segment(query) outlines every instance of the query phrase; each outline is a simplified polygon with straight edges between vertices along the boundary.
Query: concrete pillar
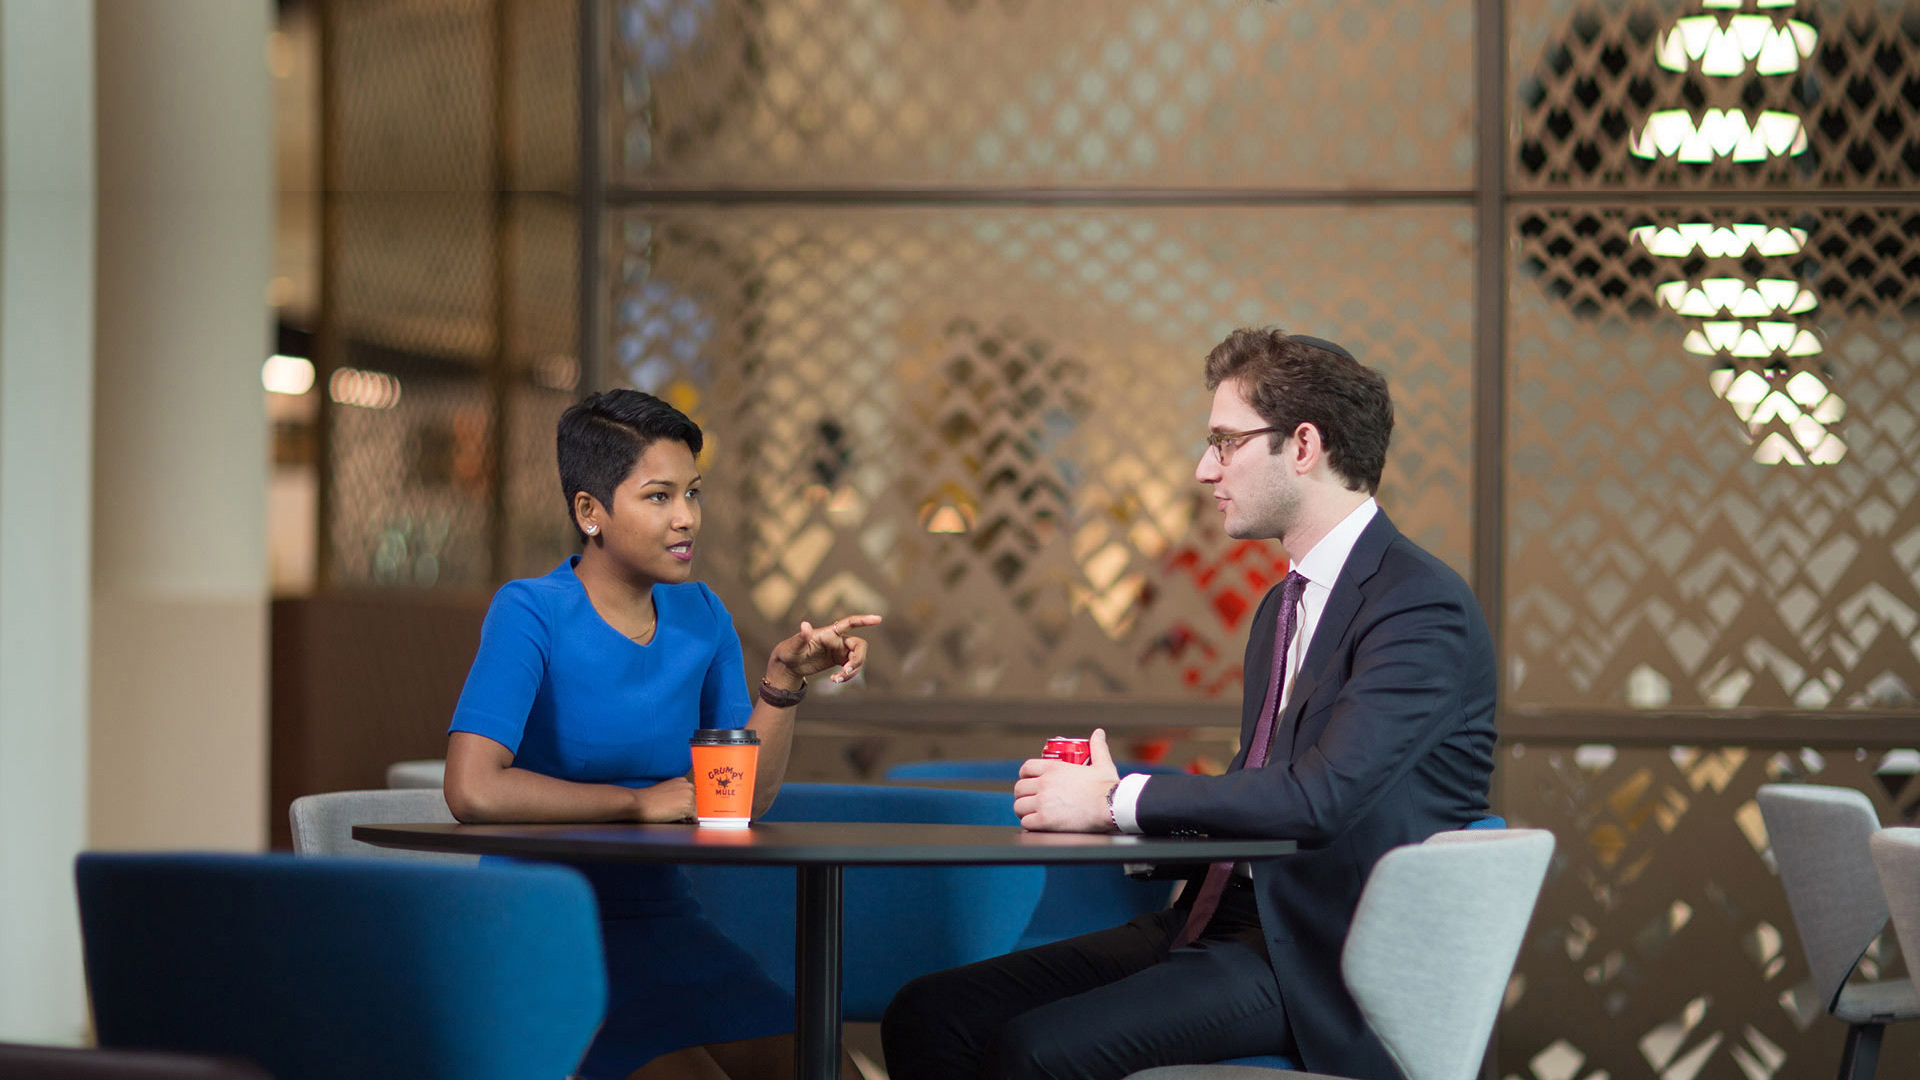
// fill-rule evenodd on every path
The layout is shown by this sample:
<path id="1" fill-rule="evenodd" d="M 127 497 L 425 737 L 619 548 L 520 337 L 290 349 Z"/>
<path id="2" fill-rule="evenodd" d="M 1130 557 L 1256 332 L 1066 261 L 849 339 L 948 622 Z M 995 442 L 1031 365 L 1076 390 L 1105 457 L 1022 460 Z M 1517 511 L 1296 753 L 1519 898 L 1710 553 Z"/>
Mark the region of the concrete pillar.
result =
<path id="1" fill-rule="evenodd" d="M 268 440 L 259 367 L 272 350 L 267 292 L 273 247 L 272 98 L 266 54 L 271 0 L 97 0 L 98 186 L 97 358 L 94 419 L 92 704 L 89 844 L 102 848 L 264 848 L 267 835 L 267 564 L 265 540 Z"/>
<path id="2" fill-rule="evenodd" d="M 94 307 L 93 5 L 65 0 L 0 1 L 0 914 L 0 1040 L 76 1044 L 85 1034 L 87 1017 L 72 880 L 72 859 L 85 843 L 87 819 L 89 561 Z"/>

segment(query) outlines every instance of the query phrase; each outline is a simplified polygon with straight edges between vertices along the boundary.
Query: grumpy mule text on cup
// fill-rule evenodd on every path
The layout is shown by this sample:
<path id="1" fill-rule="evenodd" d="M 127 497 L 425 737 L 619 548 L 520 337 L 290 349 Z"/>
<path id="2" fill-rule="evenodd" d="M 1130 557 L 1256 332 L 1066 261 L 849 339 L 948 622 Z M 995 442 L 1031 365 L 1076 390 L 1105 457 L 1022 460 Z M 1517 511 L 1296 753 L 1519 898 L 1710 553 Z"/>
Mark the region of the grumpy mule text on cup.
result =
<path id="1" fill-rule="evenodd" d="M 758 733 L 747 729 L 696 729 L 690 741 L 698 823 L 704 827 L 743 829 L 748 827 L 751 818 L 759 742 Z"/>

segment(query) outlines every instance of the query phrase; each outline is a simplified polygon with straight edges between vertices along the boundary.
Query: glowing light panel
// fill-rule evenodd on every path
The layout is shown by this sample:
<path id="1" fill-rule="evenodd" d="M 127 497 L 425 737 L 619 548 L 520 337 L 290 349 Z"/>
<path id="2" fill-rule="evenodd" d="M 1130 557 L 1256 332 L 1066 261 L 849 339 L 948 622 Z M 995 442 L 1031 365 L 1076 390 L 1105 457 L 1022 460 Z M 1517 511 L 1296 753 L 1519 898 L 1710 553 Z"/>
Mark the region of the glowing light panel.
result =
<path id="1" fill-rule="evenodd" d="M 1637 157 L 1650 158 L 1670 157 L 1684 163 L 1708 163 L 1722 158 L 1737 162 L 1758 162 L 1772 157 L 1795 156 L 1807 150 L 1809 140 L 1800 117 L 1789 113 L 1765 110 L 1750 118 L 1743 110 L 1708 108 L 1696 119 L 1688 109 L 1672 109 L 1653 112 L 1639 133 L 1630 140 L 1629 149 Z"/>
<path id="2" fill-rule="evenodd" d="M 1656 57 L 1661 67 L 1685 73 L 1694 63 L 1705 76 L 1732 77 L 1746 74 L 1751 62 L 1754 73 L 1762 75 L 1789 74 L 1798 70 L 1802 60 L 1811 58 L 1819 37 L 1816 30 L 1804 21 L 1788 20 L 1777 24 L 1772 17 L 1756 14 L 1731 15 L 1724 23 L 1716 15 L 1697 15 L 1679 19 L 1672 29 L 1658 38 Z"/>
<path id="3" fill-rule="evenodd" d="M 1789 322 L 1766 320 L 1749 323 L 1739 320 L 1712 320 L 1702 322 L 1699 329 L 1689 331 L 1683 340 L 1683 347 L 1689 352 L 1708 356 L 1724 354 L 1739 358 L 1765 358 L 1776 354 L 1803 356 L 1821 353 L 1823 347 L 1816 335 Z"/>
<path id="4" fill-rule="evenodd" d="M 310 390 L 315 380 L 315 370 L 309 359 L 280 354 L 276 354 L 269 357 L 262 366 L 261 377 L 263 388 L 270 392 L 293 396 L 303 395 Z"/>
<path id="5" fill-rule="evenodd" d="M 1707 222 L 1696 222 L 1662 226 L 1649 225 L 1634 227 L 1629 234 L 1652 254 L 1665 257 L 1684 257 L 1697 252 L 1708 257 L 1744 257 L 1750 252 L 1767 257 L 1797 254 L 1804 248 L 1808 235 L 1804 229 L 1770 227 L 1763 224 L 1748 223 L 1723 225 Z"/>
<path id="6" fill-rule="evenodd" d="M 1656 294 L 1664 304 L 1679 314 L 1704 318 L 1720 315 L 1755 318 L 1779 314 L 1798 314 L 1818 307 L 1818 298 L 1791 279 L 1761 279 L 1751 284 L 1740 278 L 1723 277 L 1705 279 L 1695 286 L 1683 280 L 1665 282 L 1656 287 Z"/>
<path id="7" fill-rule="evenodd" d="M 399 378 L 387 373 L 349 368 L 340 368 L 333 373 L 329 381 L 329 393 L 332 401 L 339 404 L 374 409 L 391 409 L 399 403 L 401 395 L 401 384 Z"/>

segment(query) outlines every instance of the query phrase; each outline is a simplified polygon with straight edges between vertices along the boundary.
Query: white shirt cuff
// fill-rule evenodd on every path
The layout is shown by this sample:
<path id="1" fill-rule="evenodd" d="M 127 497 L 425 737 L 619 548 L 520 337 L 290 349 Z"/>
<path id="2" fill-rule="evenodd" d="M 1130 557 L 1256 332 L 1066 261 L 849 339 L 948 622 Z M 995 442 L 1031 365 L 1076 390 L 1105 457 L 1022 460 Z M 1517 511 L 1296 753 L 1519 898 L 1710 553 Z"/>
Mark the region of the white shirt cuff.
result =
<path id="1" fill-rule="evenodd" d="M 1141 791 L 1150 778 L 1149 774 L 1134 773 L 1121 778 L 1114 792 L 1112 803 L 1114 822 L 1122 833 L 1141 834 L 1144 830 L 1137 824 L 1136 805 Z"/>

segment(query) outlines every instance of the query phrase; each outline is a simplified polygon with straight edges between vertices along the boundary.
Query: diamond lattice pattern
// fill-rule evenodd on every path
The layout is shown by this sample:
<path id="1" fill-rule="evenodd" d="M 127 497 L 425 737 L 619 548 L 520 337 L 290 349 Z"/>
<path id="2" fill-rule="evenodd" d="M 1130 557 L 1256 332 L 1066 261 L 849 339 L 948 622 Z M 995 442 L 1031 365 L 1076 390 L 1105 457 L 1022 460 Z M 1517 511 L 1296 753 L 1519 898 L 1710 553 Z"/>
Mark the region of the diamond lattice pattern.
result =
<path id="1" fill-rule="evenodd" d="M 901 185 L 1225 187 L 1466 187 L 1472 171 L 1472 5 L 1465 0 L 1395 5 L 1391 13 L 1336 0 L 1252 3 L 1241 0 L 948 0 L 628 0 L 613 6 L 610 170 L 632 186 L 868 187 Z"/>
<path id="2" fill-rule="evenodd" d="M 1515 826 L 1548 828 L 1558 838 L 1555 859 L 1508 989 L 1497 1037 L 1499 1073 L 1508 1080 L 1603 1080 L 1608 1077 L 1653 1077 L 1659 1080 L 1768 1080 L 1832 1075 L 1846 1026 L 1825 1014 L 1812 985 L 1792 916 L 1776 874 L 1754 793 L 1764 782 L 1801 781 L 1858 788 L 1873 797 L 1885 824 L 1912 824 L 1920 797 L 1916 751 L 1831 748 L 1780 751 L 1718 746 L 1660 748 L 1529 744 L 1507 747 L 1500 764 L 1501 810 Z M 1911 1076 L 1920 1062 L 1920 1030 L 1908 1023 L 1888 1026 L 1878 1074 Z M 1898 978 L 1905 970 L 1890 928 L 1862 959 L 1858 979 Z"/>
<path id="3" fill-rule="evenodd" d="M 1804 256 L 1756 261 L 1750 271 L 1780 272 L 1822 296 L 1821 304 L 1803 317 L 1820 342 L 1819 365 L 1846 412 L 1833 428 L 1849 449 L 1837 464 L 1801 467 L 1755 464 L 1743 426 L 1708 386 L 1708 361 L 1682 348 L 1689 322 L 1656 305 L 1651 287 L 1671 270 L 1627 240 L 1623 231 L 1646 213 L 1584 208 L 1523 211 L 1515 226 L 1522 243 L 1512 296 L 1513 355 L 1509 422 L 1507 627 L 1509 703 L 1576 708 L 1911 706 L 1920 632 L 1920 476 L 1914 465 L 1920 437 L 1920 337 L 1908 279 L 1917 221 L 1909 210 L 1829 209 L 1799 215 L 1748 207 L 1739 217 L 1808 230 Z"/>
<path id="4" fill-rule="evenodd" d="M 618 225 L 611 352 L 628 382 L 682 403 L 709 429 L 706 574 L 729 600 L 745 637 L 767 640 L 799 620 L 859 607 L 894 616 L 883 631 L 894 659 L 867 676 L 876 693 L 1019 697 L 1235 695 L 1248 614 L 1285 566 L 1272 545 L 1233 543 L 1221 533 L 1204 487 L 1192 480 L 1208 409 L 1200 359 L 1233 325 L 1277 323 L 1337 338 L 1389 374 L 1400 416 L 1381 499 L 1403 529 L 1459 568 L 1468 564 L 1471 447 L 1468 282 L 1456 269 L 1471 259 L 1471 231 L 1464 210 L 752 210 L 631 212 Z M 1340 274 L 1324 274 L 1319 253 L 1343 252 Z"/>
<path id="5" fill-rule="evenodd" d="M 1911 5 L 1879 0 L 1818 0 L 1760 12 L 1752 1 L 1706 10 L 1698 0 L 1632 0 L 1618 3 L 1518 0 L 1510 20 L 1510 76 L 1518 137 L 1510 141 L 1510 173 L 1515 189 L 1588 190 L 1628 187 L 1880 189 L 1913 187 L 1920 182 L 1920 26 Z M 1704 14 L 1730 30 L 1733 17 L 1765 18 L 1784 31 L 1790 18 L 1811 32 L 1816 42 L 1790 73 L 1767 72 L 1755 62 L 1735 76 L 1708 75 L 1698 61 L 1662 67 L 1659 55 L 1682 19 Z M 1668 155 L 1637 157 L 1631 147 L 1653 114 L 1672 109 L 1703 125 L 1710 111 L 1733 112 L 1759 126 L 1762 113 L 1777 113 L 1805 138 L 1764 160 L 1729 168 L 1729 153 L 1707 164 L 1688 164 Z"/>

